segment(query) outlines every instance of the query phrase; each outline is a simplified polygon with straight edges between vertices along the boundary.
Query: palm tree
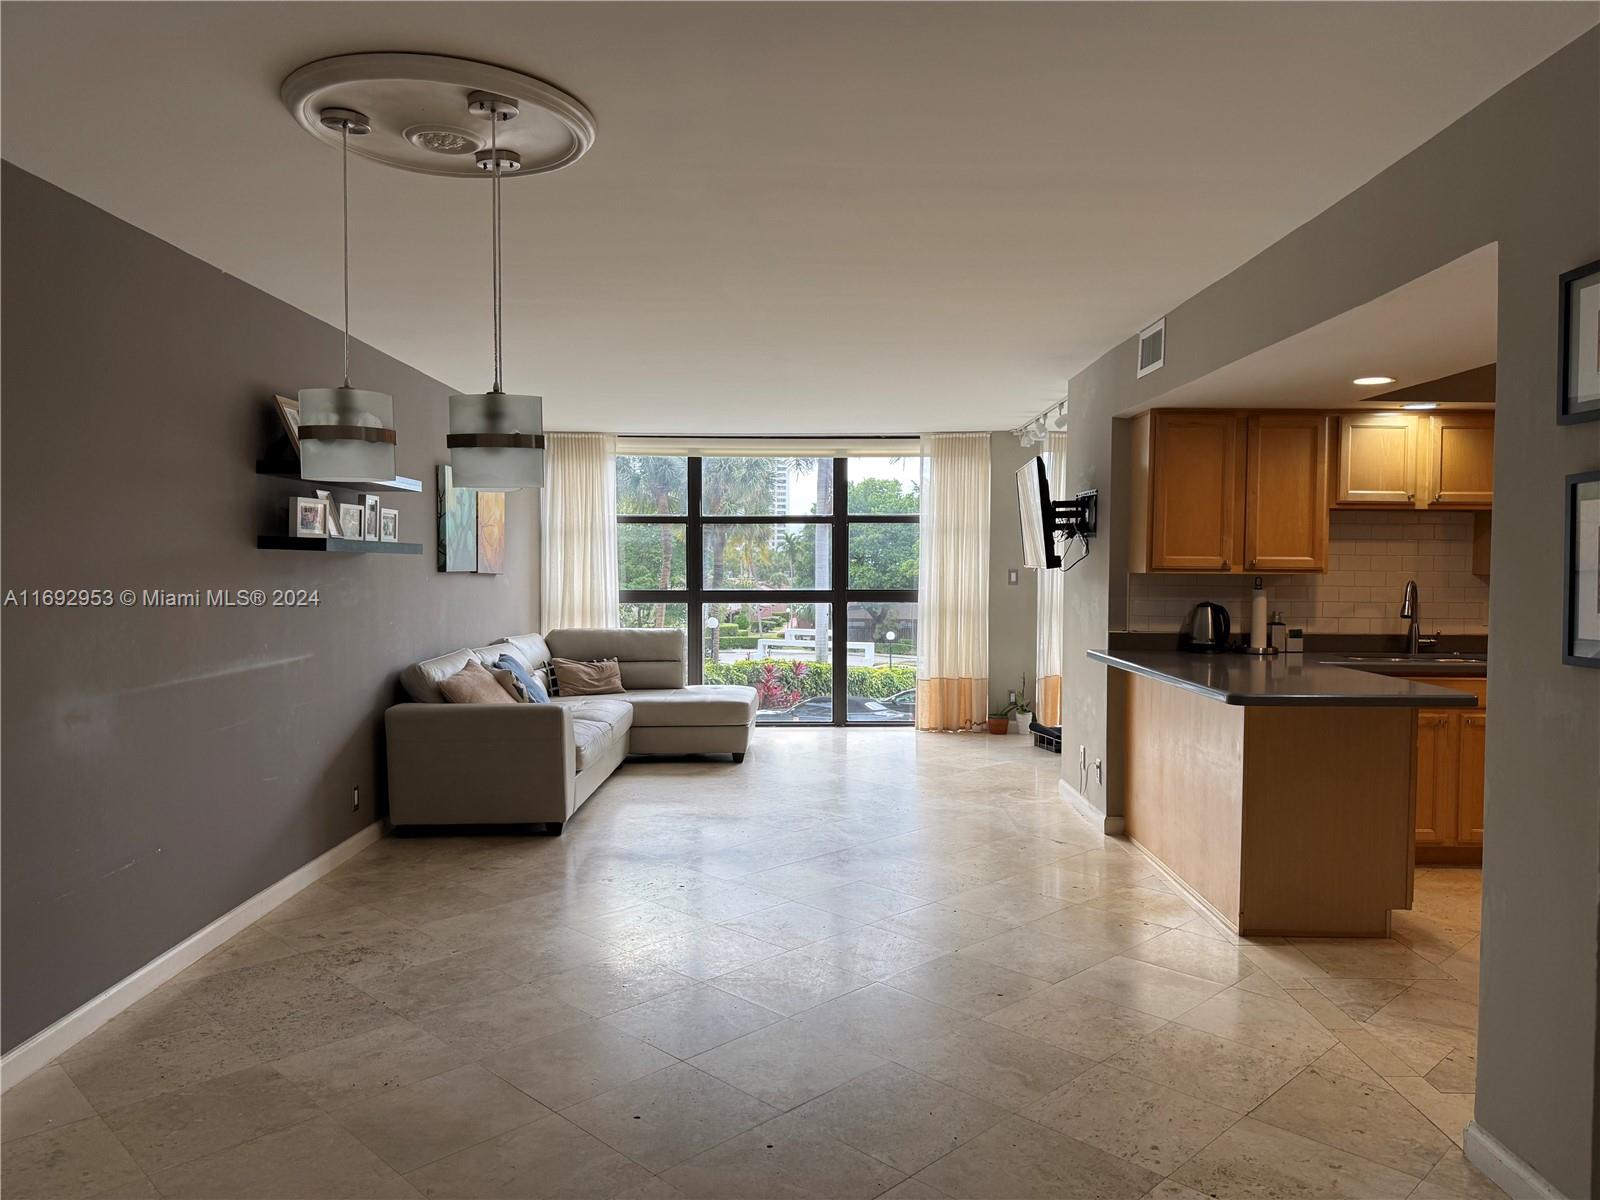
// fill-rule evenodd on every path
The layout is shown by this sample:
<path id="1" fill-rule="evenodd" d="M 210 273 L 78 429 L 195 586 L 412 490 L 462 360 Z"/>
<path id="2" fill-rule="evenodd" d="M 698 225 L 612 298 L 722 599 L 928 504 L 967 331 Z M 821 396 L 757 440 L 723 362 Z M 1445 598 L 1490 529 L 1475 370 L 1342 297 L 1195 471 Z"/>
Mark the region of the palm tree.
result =
<path id="1" fill-rule="evenodd" d="M 702 511 L 707 515 L 737 515 L 762 516 L 771 514 L 774 484 L 783 460 L 739 457 L 735 458 L 706 458 L 702 463 Z M 724 587 L 725 558 L 732 526 L 710 523 L 704 527 L 705 553 L 710 564 L 709 587 Z"/>
<path id="2" fill-rule="evenodd" d="M 619 508 L 630 514 L 670 515 L 683 509 L 686 498 L 686 459 L 660 456 L 617 456 L 619 482 L 618 495 Z M 672 576 L 675 526 L 666 523 L 659 525 L 660 557 L 659 587 L 663 590 L 672 589 Z M 666 603 L 654 605 L 653 625 L 658 628 L 666 626 Z"/>

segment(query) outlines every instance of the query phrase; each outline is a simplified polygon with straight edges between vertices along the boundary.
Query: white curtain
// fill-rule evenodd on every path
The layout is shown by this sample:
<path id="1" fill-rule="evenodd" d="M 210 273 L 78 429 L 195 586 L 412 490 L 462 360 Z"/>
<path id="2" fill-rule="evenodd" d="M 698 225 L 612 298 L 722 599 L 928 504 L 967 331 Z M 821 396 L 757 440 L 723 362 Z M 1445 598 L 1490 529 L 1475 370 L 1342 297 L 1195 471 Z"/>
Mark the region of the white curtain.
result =
<path id="1" fill-rule="evenodd" d="M 1065 576 L 1061 570 L 1041 570 L 1036 572 L 1038 590 L 1036 660 L 1037 695 L 1036 718 L 1043 725 L 1060 725 L 1064 652 L 1064 634 Z M 1066 460 L 1067 436 L 1065 432 L 1051 432 L 1047 436 L 1043 451 L 1046 458 L 1049 487 L 1053 501 L 1063 499 L 1066 493 L 1067 464 Z"/>
<path id="2" fill-rule="evenodd" d="M 615 436 L 590 433 L 546 434 L 545 456 L 546 483 L 542 494 L 541 597 L 542 629 L 615 627 L 619 621 Z"/>
<path id="3" fill-rule="evenodd" d="M 990 435 L 986 433 L 928 435 L 922 439 L 921 540 L 919 587 L 919 649 L 916 718 L 919 730 L 966 731 L 982 723 L 988 715 L 988 588 L 990 520 Z"/>

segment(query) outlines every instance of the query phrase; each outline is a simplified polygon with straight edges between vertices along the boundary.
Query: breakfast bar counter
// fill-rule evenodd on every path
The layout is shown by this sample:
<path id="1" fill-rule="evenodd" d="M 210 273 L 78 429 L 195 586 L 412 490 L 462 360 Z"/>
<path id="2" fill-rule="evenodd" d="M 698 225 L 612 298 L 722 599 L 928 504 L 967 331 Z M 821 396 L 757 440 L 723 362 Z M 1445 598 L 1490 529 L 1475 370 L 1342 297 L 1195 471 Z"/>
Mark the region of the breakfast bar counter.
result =
<path id="1" fill-rule="evenodd" d="M 1419 708 L 1470 707 L 1475 699 L 1462 692 L 1321 662 L 1309 656 L 1092 651 L 1088 657 L 1110 666 L 1108 745 L 1113 795 L 1120 793 L 1127 834 L 1215 918 L 1239 934 L 1263 936 L 1388 936 L 1391 910 L 1411 906 L 1415 829 L 1416 713 Z"/>

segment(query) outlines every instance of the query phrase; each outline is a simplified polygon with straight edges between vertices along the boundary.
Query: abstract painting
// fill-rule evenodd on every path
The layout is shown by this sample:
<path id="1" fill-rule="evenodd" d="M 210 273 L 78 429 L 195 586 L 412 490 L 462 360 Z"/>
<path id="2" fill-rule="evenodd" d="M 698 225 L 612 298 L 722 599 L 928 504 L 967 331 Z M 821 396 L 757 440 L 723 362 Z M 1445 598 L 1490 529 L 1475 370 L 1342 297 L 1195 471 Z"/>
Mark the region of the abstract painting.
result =
<path id="1" fill-rule="evenodd" d="M 477 568 L 478 527 L 477 512 L 477 493 L 474 489 L 453 487 L 450 465 L 439 465 L 438 470 L 438 532 L 437 565 L 441 572 L 474 572 Z"/>
<path id="2" fill-rule="evenodd" d="M 479 491 L 477 495 L 477 574 L 501 574 L 504 569 L 505 545 L 505 492 Z"/>

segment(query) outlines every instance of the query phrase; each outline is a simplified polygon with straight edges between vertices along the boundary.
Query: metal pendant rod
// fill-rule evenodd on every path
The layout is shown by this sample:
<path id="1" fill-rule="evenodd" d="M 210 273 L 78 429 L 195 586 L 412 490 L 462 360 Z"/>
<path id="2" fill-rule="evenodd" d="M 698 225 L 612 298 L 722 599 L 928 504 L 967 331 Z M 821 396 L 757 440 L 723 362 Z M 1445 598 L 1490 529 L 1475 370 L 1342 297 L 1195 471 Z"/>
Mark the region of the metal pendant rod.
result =
<path id="1" fill-rule="evenodd" d="M 492 169 L 493 296 L 494 379 L 492 389 L 493 393 L 502 393 L 502 294 L 500 195 L 500 183 L 501 167 L 497 144 L 498 113 L 490 113 Z"/>
<path id="2" fill-rule="evenodd" d="M 347 389 L 351 388 L 350 371 L 350 322 L 349 315 L 350 281 L 348 157 L 350 125 L 347 120 L 341 124 L 343 220 L 343 386 Z"/>

